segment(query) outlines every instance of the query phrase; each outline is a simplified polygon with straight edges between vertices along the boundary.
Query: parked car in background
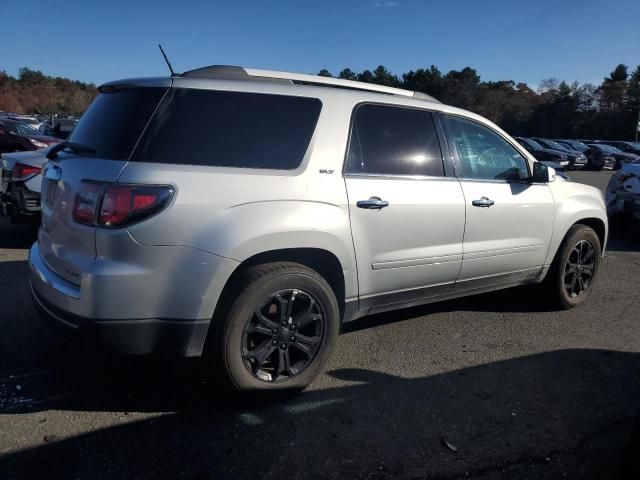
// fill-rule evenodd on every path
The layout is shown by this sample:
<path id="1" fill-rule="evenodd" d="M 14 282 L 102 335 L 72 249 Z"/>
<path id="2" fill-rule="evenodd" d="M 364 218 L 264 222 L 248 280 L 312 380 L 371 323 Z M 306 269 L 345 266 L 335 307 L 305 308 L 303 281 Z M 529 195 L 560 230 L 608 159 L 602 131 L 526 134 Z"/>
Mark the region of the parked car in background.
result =
<path id="1" fill-rule="evenodd" d="M 640 160 L 623 165 L 619 171 L 612 176 L 606 189 L 605 196 L 605 201 L 609 216 L 624 216 L 636 220 L 640 220 Z"/>
<path id="2" fill-rule="evenodd" d="M 561 144 L 553 140 L 544 138 L 535 137 L 532 139 L 544 146 L 544 147 L 563 152 L 567 154 L 569 162 L 569 169 L 577 169 L 587 166 L 588 161 L 586 155 L 582 152 Z"/>
<path id="3" fill-rule="evenodd" d="M 582 142 L 577 140 L 563 139 L 555 139 L 553 140 L 571 149 L 584 153 L 586 156 L 589 148 L 586 144 Z"/>
<path id="4" fill-rule="evenodd" d="M 0 115 L 0 119 L 13 120 L 27 125 L 31 127 L 37 131 L 44 121 L 36 116 L 30 115 L 23 115 L 17 114 L 5 113 Z"/>
<path id="5" fill-rule="evenodd" d="M 604 202 L 599 189 L 558 178 L 495 124 L 478 115 L 443 104 L 424 94 L 384 86 L 293 73 L 211 66 L 164 78 L 116 81 L 103 86 L 68 141 L 51 148 L 43 171 L 42 224 L 29 256 L 31 290 L 35 304 L 45 319 L 73 332 L 85 332 L 117 351 L 144 354 L 165 352 L 185 356 L 204 356 L 213 371 L 217 365 L 233 388 L 248 394 L 296 392 L 311 383 L 328 359 L 343 323 L 374 313 L 521 285 L 546 282 L 546 292 L 538 298 L 565 310 L 584 303 L 594 289 L 607 239 L 608 225 Z"/>
<path id="6" fill-rule="evenodd" d="M 569 164 L 568 155 L 564 152 L 544 147 L 541 144 L 530 138 L 522 137 L 514 137 L 517 142 L 521 145 L 539 161 L 545 163 L 552 163 L 560 166 L 562 170 L 568 169 Z"/>
<path id="7" fill-rule="evenodd" d="M 618 149 L 623 152 L 638 155 L 640 155 L 640 143 L 638 143 L 627 141 L 606 141 L 602 140 L 594 143 L 600 143 L 612 146 Z"/>
<path id="8" fill-rule="evenodd" d="M 0 155 L 0 215 L 11 217 L 12 223 L 37 223 L 40 218 L 41 207 L 40 202 L 41 183 L 42 183 L 41 169 L 46 160 L 46 149 L 26 152 L 4 153 Z"/>
<path id="9" fill-rule="evenodd" d="M 4 119 L 0 119 L 0 153 L 8 152 L 36 150 L 41 148 L 45 148 L 60 142 L 60 139 L 45 135 L 25 124 L 14 120 Z"/>
<path id="10" fill-rule="evenodd" d="M 77 118 L 69 116 L 52 116 L 49 120 L 43 123 L 40 128 L 40 131 L 45 134 L 50 135 L 62 140 L 67 139 L 75 127 L 78 121 Z"/>
<path id="11" fill-rule="evenodd" d="M 591 143 L 587 145 L 592 149 L 598 150 L 607 155 L 611 156 L 614 160 L 614 164 L 612 168 L 618 170 L 625 164 L 634 162 L 640 158 L 640 156 L 633 154 L 623 152 L 615 147 L 606 144 L 600 143 Z"/>

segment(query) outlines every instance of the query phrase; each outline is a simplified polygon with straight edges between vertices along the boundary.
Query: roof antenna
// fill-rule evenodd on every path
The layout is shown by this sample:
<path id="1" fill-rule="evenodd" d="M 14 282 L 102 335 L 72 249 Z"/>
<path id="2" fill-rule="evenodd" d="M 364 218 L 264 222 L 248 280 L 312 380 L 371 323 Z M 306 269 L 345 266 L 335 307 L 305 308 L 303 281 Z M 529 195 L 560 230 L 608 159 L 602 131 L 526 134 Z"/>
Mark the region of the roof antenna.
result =
<path id="1" fill-rule="evenodd" d="M 164 51 L 161 45 L 159 43 L 158 46 L 170 71 L 172 77 L 176 75 L 169 60 L 168 60 L 167 56 Z"/>

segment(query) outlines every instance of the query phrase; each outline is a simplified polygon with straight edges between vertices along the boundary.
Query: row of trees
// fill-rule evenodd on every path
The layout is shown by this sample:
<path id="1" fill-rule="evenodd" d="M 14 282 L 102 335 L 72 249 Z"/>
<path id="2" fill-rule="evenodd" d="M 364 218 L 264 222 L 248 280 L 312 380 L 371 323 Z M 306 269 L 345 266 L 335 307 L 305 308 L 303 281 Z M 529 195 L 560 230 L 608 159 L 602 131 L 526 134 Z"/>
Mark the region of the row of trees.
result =
<path id="1" fill-rule="evenodd" d="M 347 67 L 338 74 L 340 78 L 396 87 L 427 93 L 446 103 L 473 111 L 487 117 L 514 135 L 522 135 L 577 138 L 634 139 L 640 104 L 640 65 L 630 73 L 626 65 L 620 64 L 598 85 L 561 82 L 555 79 L 543 80 L 535 91 L 525 83 L 510 81 L 482 81 L 476 70 L 468 67 L 443 74 L 435 65 L 425 69 L 412 70 L 398 77 L 381 65 L 372 71 L 366 69 L 358 74 Z M 59 77 L 46 76 L 42 72 L 24 67 L 16 78 L 0 70 L 0 110 L 18 113 L 58 113 L 78 115 L 83 113 L 97 93 L 95 85 Z M 333 76 L 326 70 L 320 70 L 319 76 Z"/>
<path id="2" fill-rule="evenodd" d="M 510 80 L 500 81 L 482 81 L 476 70 L 468 67 L 461 70 L 452 70 L 445 74 L 433 65 L 427 69 L 412 70 L 398 77 L 381 65 L 372 71 L 368 70 L 358 73 L 346 68 L 336 75 L 340 78 L 396 87 L 427 93 L 447 104 L 473 111 L 490 119 L 512 134 L 569 138 L 634 139 L 640 108 L 640 65 L 630 73 L 627 65 L 619 64 L 600 85 L 573 83 L 551 79 L 543 80 L 537 89 L 533 90 L 525 83 L 516 83 Z M 334 76 L 324 68 L 318 73 L 322 76 Z"/>
<path id="3" fill-rule="evenodd" d="M 95 84 L 71 80 L 66 78 L 46 76 L 42 72 L 24 67 L 19 70 L 19 74 L 16 78 L 0 70 L 0 110 L 14 113 L 45 114 L 59 113 L 64 114 L 79 115 L 83 113 L 95 97 L 97 93 Z"/>

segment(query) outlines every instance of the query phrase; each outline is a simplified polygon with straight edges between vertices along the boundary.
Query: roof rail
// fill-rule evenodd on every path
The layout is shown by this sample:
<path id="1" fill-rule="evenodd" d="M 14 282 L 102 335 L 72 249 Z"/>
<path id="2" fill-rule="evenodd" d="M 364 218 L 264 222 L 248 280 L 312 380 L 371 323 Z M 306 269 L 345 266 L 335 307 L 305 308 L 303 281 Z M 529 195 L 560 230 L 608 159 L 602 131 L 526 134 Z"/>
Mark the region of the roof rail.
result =
<path id="1" fill-rule="evenodd" d="M 189 78 L 199 78 L 251 80 L 290 83 L 333 87 L 366 91 L 414 98 L 439 103 L 434 97 L 423 93 L 380 85 L 328 77 L 304 74 L 246 68 L 235 66 L 214 65 L 185 72 L 181 76 Z"/>

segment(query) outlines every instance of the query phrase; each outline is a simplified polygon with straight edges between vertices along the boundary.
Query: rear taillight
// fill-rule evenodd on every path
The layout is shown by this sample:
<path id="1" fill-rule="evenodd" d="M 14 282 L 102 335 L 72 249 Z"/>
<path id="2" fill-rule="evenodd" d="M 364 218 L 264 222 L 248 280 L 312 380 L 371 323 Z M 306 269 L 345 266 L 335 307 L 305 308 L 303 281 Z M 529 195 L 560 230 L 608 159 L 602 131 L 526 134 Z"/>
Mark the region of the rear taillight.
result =
<path id="1" fill-rule="evenodd" d="M 89 225 L 93 224 L 95 215 L 96 206 L 98 203 L 100 193 L 102 188 L 102 184 L 91 182 L 82 182 L 80 189 L 76 195 L 72 214 L 73 218 L 76 222 Z"/>
<path id="2" fill-rule="evenodd" d="M 23 180 L 28 177 L 39 174 L 41 170 L 39 167 L 35 167 L 33 166 L 16 163 L 12 170 L 12 180 Z"/>
<path id="3" fill-rule="evenodd" d="M 73 211 L 73 219 L 80 223 L 109 228 L 123 227 L 147 218 L 163 209 L 170 201 L 174 192 L 173 186 L 128 185 L 101 183 L 83 182 L 80 191 L 77 193 Z"/>
<path id="4" fill-rule="evenodd" d="M 97 225 L 108 227 L 118 227 L 139 221 L 156 213 L 168 204 L 174 192 L 173 188 L 169 186 L 118 185 L 111 184 L 104 187 Z"/>

